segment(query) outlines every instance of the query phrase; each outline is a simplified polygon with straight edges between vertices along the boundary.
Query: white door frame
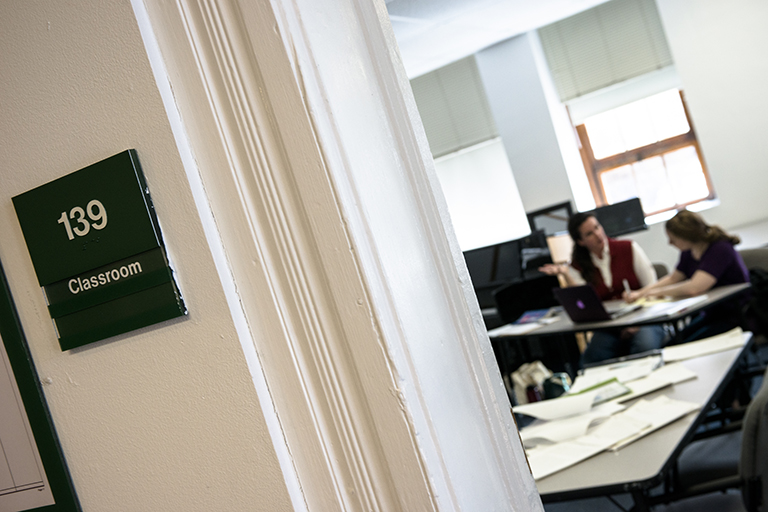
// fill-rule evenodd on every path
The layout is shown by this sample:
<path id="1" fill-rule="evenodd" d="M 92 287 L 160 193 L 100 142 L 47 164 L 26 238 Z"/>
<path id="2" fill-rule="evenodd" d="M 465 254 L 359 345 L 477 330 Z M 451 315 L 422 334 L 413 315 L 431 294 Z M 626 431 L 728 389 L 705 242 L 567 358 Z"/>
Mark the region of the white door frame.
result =
<path id="1" fill-rule="evenodd" d="M 175 130 L 198 204 L 219 269 L 257 386 L 261 383 L 262 406 L 297 510 L 542 510 L 542 506 L 527 465 L 495 360 L 436 177 L 427 143 L 394 40 L 384 2 L 364 0 L 178 0 L 174 3 L 133 0 L 157 79 L 171 118 L 178 116 Z"/>

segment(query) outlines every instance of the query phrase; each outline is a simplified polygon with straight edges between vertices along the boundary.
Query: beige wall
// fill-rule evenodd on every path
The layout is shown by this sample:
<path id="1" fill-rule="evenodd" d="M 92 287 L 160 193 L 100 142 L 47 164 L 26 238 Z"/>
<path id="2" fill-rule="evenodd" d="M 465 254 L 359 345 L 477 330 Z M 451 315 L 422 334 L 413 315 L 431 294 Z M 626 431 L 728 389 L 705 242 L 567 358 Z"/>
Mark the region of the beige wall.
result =
<path id="1" fill-rule="evenodd" d="M 768 203 L 765 199 L 765 192 L 768 188 L 768 146 L 765 142 L 765 134 L 768 130 L 768 97 L 765 93 L 765 85 L 768 81 L 768 69 L 763 58 L 768 48 L 768 33 L 765 29 L 765 22 L 768 18 L 768 3 L 760 0 L 736 0 L 728 2 L 713 0 L 657 0 L 661 17 L 694 124 L 721 204 L 708 217 L 731 228 L 768 218 Z"/>
<path id="2" fill-rule="evenodd" d="M 0 94 L 3 118 L 0 128 L 0 253 L 80 502 L 86 511 L 140 511 L 287 510 L 293 508 L 234 326 L 151 71 L 129 0 L 39 1 L 8 0 L 0 3 Z M 11 197 L 126 149 L 136 147 L 157 209 L 167 245 L 190 316 L 66 352 L 60 351 L 13 209 Z"/>

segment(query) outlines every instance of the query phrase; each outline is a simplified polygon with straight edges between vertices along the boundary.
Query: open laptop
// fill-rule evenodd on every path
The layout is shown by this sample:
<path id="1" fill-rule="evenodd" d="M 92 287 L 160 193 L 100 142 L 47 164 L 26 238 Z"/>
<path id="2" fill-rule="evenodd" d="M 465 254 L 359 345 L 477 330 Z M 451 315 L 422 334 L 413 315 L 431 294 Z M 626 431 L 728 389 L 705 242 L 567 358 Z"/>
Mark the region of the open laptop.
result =
<path id="1" fill-rule="evenodd" d="M 571 319 L 575 323 L 612 320 L 642 308 L 642 304 L 629 304 L 618 302 L 607 307 L 600 299 L 592 285 L 586 285 L 563 288 L 554 288 L 553 293 Z"/>

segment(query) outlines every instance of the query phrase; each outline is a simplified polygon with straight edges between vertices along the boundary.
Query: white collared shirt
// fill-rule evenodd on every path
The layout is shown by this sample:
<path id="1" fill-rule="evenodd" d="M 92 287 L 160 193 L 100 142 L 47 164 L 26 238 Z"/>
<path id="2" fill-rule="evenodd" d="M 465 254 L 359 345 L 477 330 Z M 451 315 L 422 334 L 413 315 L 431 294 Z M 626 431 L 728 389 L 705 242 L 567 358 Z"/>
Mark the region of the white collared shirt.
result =
<path id="1" fill-rule="evenodd" d="M 657 276 L 652 264 L 645 253 L 635 241 L 631 242 L 633 258 L 633 268 L 641 287 L 645 286 L 656 281 Z M 611 256 L 609 250 L 609 244 L 606 243 L 603 250 L 602 258 L 599 258 L 594 254 L 590 252 L 590 256 L 594 265 L 600 272 L 603 278 L 603 281 L 607 288 L 612 289 L 613 277 L 611 271 Z M 579 271 L 569 265 L 568 270 L 569 274 L 575 285 L 580 285 L 587 284 Z"/>

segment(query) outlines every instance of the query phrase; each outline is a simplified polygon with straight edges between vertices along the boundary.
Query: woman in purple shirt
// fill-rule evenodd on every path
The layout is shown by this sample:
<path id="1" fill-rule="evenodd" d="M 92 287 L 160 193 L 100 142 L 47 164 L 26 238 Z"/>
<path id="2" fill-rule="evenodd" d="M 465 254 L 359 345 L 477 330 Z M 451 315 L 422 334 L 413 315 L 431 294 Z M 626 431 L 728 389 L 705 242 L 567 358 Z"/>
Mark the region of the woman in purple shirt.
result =
<path id="1" fill-rule="evenodd" d="M 739 237 L 728 234 L 719 227 L 706 224 L 700 215 L 683 209 L 667 222 L 665 227 L 670 244 L 681 250 L 680 260 L 675 270 L 658 281 L 626 295 L 624 299 L 631 301 L 650 296 L 688 297 L 703 294 L 713 287 L 749 282 L 749 274 L 744 262 L 733 246 L 740 242 Z M 737 299 L 711 309 L 694 320 L 683 333 L 683 341 L 689 341 L 719 334 L 739 325 L 740 313 L 745 301 Z"/>

